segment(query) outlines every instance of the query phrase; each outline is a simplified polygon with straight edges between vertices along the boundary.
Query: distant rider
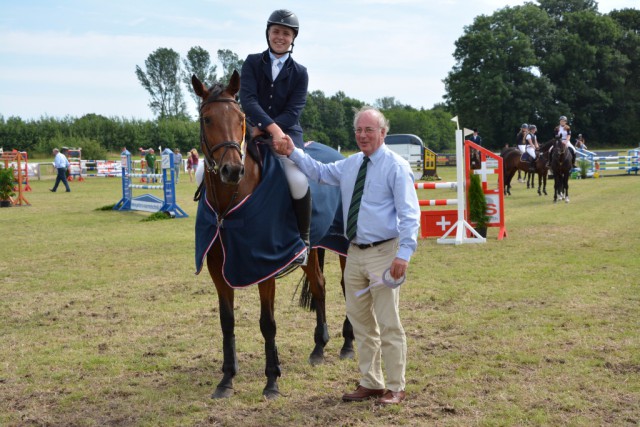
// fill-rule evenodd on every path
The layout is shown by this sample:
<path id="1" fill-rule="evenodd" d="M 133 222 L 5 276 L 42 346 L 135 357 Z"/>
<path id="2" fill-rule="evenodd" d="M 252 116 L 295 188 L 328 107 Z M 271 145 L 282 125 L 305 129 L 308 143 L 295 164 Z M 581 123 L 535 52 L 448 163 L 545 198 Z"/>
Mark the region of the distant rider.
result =
<path id="1" fill-rule="evenodd" d="M 537 127 L 533 124 L 528 125 L 528 133 L 526 136 L 526 151 L 528 155 L 529 153 L 530 159 L 530 172 L 536 172 L 536 153 L 539 148 L 536 135 Z"/>

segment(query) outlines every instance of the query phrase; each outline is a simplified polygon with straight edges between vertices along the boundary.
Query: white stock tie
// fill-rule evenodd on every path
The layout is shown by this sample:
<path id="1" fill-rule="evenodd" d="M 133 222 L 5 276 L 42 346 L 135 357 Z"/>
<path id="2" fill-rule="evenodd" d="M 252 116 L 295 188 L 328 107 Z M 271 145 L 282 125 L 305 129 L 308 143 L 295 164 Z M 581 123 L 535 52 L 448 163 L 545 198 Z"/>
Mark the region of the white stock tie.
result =
<path id="1" fill-rule="evenodd" d="M 275 81 L 280 71 L 281 63 L 279 60 L 274 60 L 272 63 L 272 80 Z"/>

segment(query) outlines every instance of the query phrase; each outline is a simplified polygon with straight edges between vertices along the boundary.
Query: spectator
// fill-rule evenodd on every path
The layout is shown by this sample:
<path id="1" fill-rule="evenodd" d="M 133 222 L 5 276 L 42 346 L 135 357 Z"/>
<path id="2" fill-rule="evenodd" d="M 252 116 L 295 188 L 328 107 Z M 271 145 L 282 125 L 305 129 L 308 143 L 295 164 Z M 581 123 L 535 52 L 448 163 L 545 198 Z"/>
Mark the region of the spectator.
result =
<path id="1" fill-rule="evenodd" d="M 468 139 L 478 145 L 482 146 L 482 139 L 479 135 L 477 127 L 473 129 L 473 135 Z"/>
<path id="2" fill-rule="evenodd" d="M 179 181 L 179 177 L 182 166 L 182 156 L 181 152 L 179 148 L 175 148 L 174 153 L 174 160 L 175 180 L 177 184 Z"/>
<path id="3" fill-rule="evenodd" d="M 189 153 L 189 155 L 187 161 L 187 170 L 190 178 L 190 182 L 193 182 L 193 177 L 198 166 L 199 160 L 197 149 L 193 148 L 192 149 Z"/>
<path id="4" fill-rule="evenodd" d="M 70 192 L 70 188 L 67 179 L 67 171 L 69 167 L 69 162 L 65 155 L 56 148 L 53 149 L 54 160 L 53 164 L 57 171 L 57 174 L 54 186 L 50 191 L 55 193 L 60 182 L 62 182 L 66 188 L 66 192 Z"/>

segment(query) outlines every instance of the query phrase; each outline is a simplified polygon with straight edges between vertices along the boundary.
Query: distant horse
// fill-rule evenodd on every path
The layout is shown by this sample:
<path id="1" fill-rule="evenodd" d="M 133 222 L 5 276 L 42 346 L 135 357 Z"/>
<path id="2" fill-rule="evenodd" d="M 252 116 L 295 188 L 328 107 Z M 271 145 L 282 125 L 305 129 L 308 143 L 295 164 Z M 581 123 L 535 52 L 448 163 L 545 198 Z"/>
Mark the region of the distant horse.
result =
<path id="1" fill-rule="evenodd" d="M 529 177 L 531 180 L 531 188 L 534 188 L 534 183 L 535 175 L 538 174 L 538 187 L 537 191 L 540 196 L 544 193 L 544 195 L 547 195 L 546 189 L 548 174 L 549 167 L 548 166 L 548 152 L 538 151 L 536 159 L 536 172 L 534 173 L 529 172 Z M 529 180 L 528 182 L 527 188 L 529 188 Z"/>
<path id="2" fill-rule="evenodd" d="M 538 153 L 535 164 L 535 172 L 530 172 L 531 163 L 522 161 L 521 158 L 523 153 L 517 148 L 511 147 L 503 150 L 501 154 L 503 158 L 504 186 L 504 195 L 511 195 L 511 181 L 517 171 L 523 171 L 531 174 L 532 177 L 536 172 L 540 177 L 538 190 L 538 194 L 541 195 L 540 189 L 542 180 L 544 178 L 544 193 L 546 196 L 546 180 L 548 169 L 546 166 L 546 157 L 544 158 Z M 527 183 L 527 188 L 534 188 L 534 182 L 532 178 L 531 181 Z"/>
<path id="3" fill-rule="evenodd" d="M 572 168 L 572 156 L 567 145 L 563 143 L 559 138 L 553 141 L 553 151 L 551 165 L 554 178 L 554 203 L 557 203 L 558 197 L 560 200 L 564 199 L 566 203 L 569 203 L 568 184 Z"/>
<path id="4" fill-rule="evenodd" d="M 198 216 L 212 208 L 214 213 L 209 222 L 214 224 L 215 236 L 204 255 L 210 275 L 215 285 L 219 302 L 219 314 L 223 338 L 223 376 L 212 397 L 225 398 L 233 395 L 233 380 L 238 370 L 235 342 L 234 289 L 228 280 L 229 274 L 225 260 L 240 265 L 231 273 L 243 276 L 252 266 L 247 264 L 246 259 L 261 248 L 251 246 L 242 253 L 233 257 L 226 252 L 230 243 L 222 238 L 223 233 L 228 239 L 233 230 L 243 230 L 247 227 L 258 227 L 267 231 L 274 230 L 286 220 L 278 217 L 270 217 L 262 212 L 258 213 L 253 221 L 233 220 L 233 214 L 250 203 L 255 194 L 266 189 L 275 193 L 286 192 L 286 197 L 290 197 L 285 178 L 282 176 L 283 187 L 275 188 L 266 182 L 260 186 L 264 171 L 258 149 L 247 147 L 247 154 L 243 156 L 242 147 L 246 133 L 246 121 L 235 97 L 240 87 L 240 78 L 236 70 L 225 88 L 219 83 L 207 89 L 194 74 L 192 78 L 192 85 L 196 94 L 201 98 L 200 111 L 200 135 L 205 167 L 204 182 L 204 197 L 198 206 Z M 266 365 L 265 372 L 267 382 L 262 394 L 268 399 L 280 396 L 277 380 L 281 373 L 276 342 L 276 324 L 274 312 L 276 278 L 272 275 L 259 276 L 258 290 L 260 297 L 260 329 L 265 341 Z M 325 303 L 325 283 L 322 271 L 323 252 L 314 248 L 309 254 L 307 266 L 303 267 L 316 312 L 315 347 L 309 358 L 312 364 L 323 362 L 323 349 L 329 339 L 326 322 Z M 353 357 L 353 332 L 346 318 L 343 327 L 344 343 L 340 357 Z M 304 246 L 297 235 L 294 241 L 297 245 L 293 260 Z M 198 233 L 204 229 L 208 232 L 210 228 L 199 229 L 198 218 L 196 224 L 196 246 L 198 246 Z M 342 256 L 339 263 L 344 271 L 345 260 Z M 280 233 L 273 231 L 273 237 L 280 237 Z"/>
<path id="5" fill-rule="evenodd" d="M 481 156 L 479 150 L 473 149 L 475 148 L 470 148 L 470 157 L 469 161 L 470 165 L 470 169 L 475 170 L 480 169 L 481 167 Z"/>

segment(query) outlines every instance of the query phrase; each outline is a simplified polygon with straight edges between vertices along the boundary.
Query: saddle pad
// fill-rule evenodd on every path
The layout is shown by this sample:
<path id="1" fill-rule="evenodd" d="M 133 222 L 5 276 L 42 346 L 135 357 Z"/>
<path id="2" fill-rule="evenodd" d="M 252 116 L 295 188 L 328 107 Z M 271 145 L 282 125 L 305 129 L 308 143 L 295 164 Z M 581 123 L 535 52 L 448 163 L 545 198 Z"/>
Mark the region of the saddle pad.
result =
<path id="1" fill-rule="evenodd" d="M 199 203 L 196 221 L 196 275 L 202 270 L 207 254 L 218 238 L 223 247 L 223 275 L 230 286 L 235 288 L 253 285 L 276 275 L 294 261 L 304 251 L 304 244 L 300 238 L 285 175 L 280 163 L 266 144 L 258 144 L 258 149 L 262 158 L 263 178 L 252 194 L 248 196 L 230 211 L 218 225 L 218 214 L 203 196 Z M 344 236 L 339 188 L 310 182 L 313 204 L 311 238 L 312 246 L 325 248 L 341 254 L 347 254 L 348 242 Z M 313 157 L 325 162 L 333 161 L 343 158 L 337 151 L 318 143 L 310 143 L 305 148 Z"/>

